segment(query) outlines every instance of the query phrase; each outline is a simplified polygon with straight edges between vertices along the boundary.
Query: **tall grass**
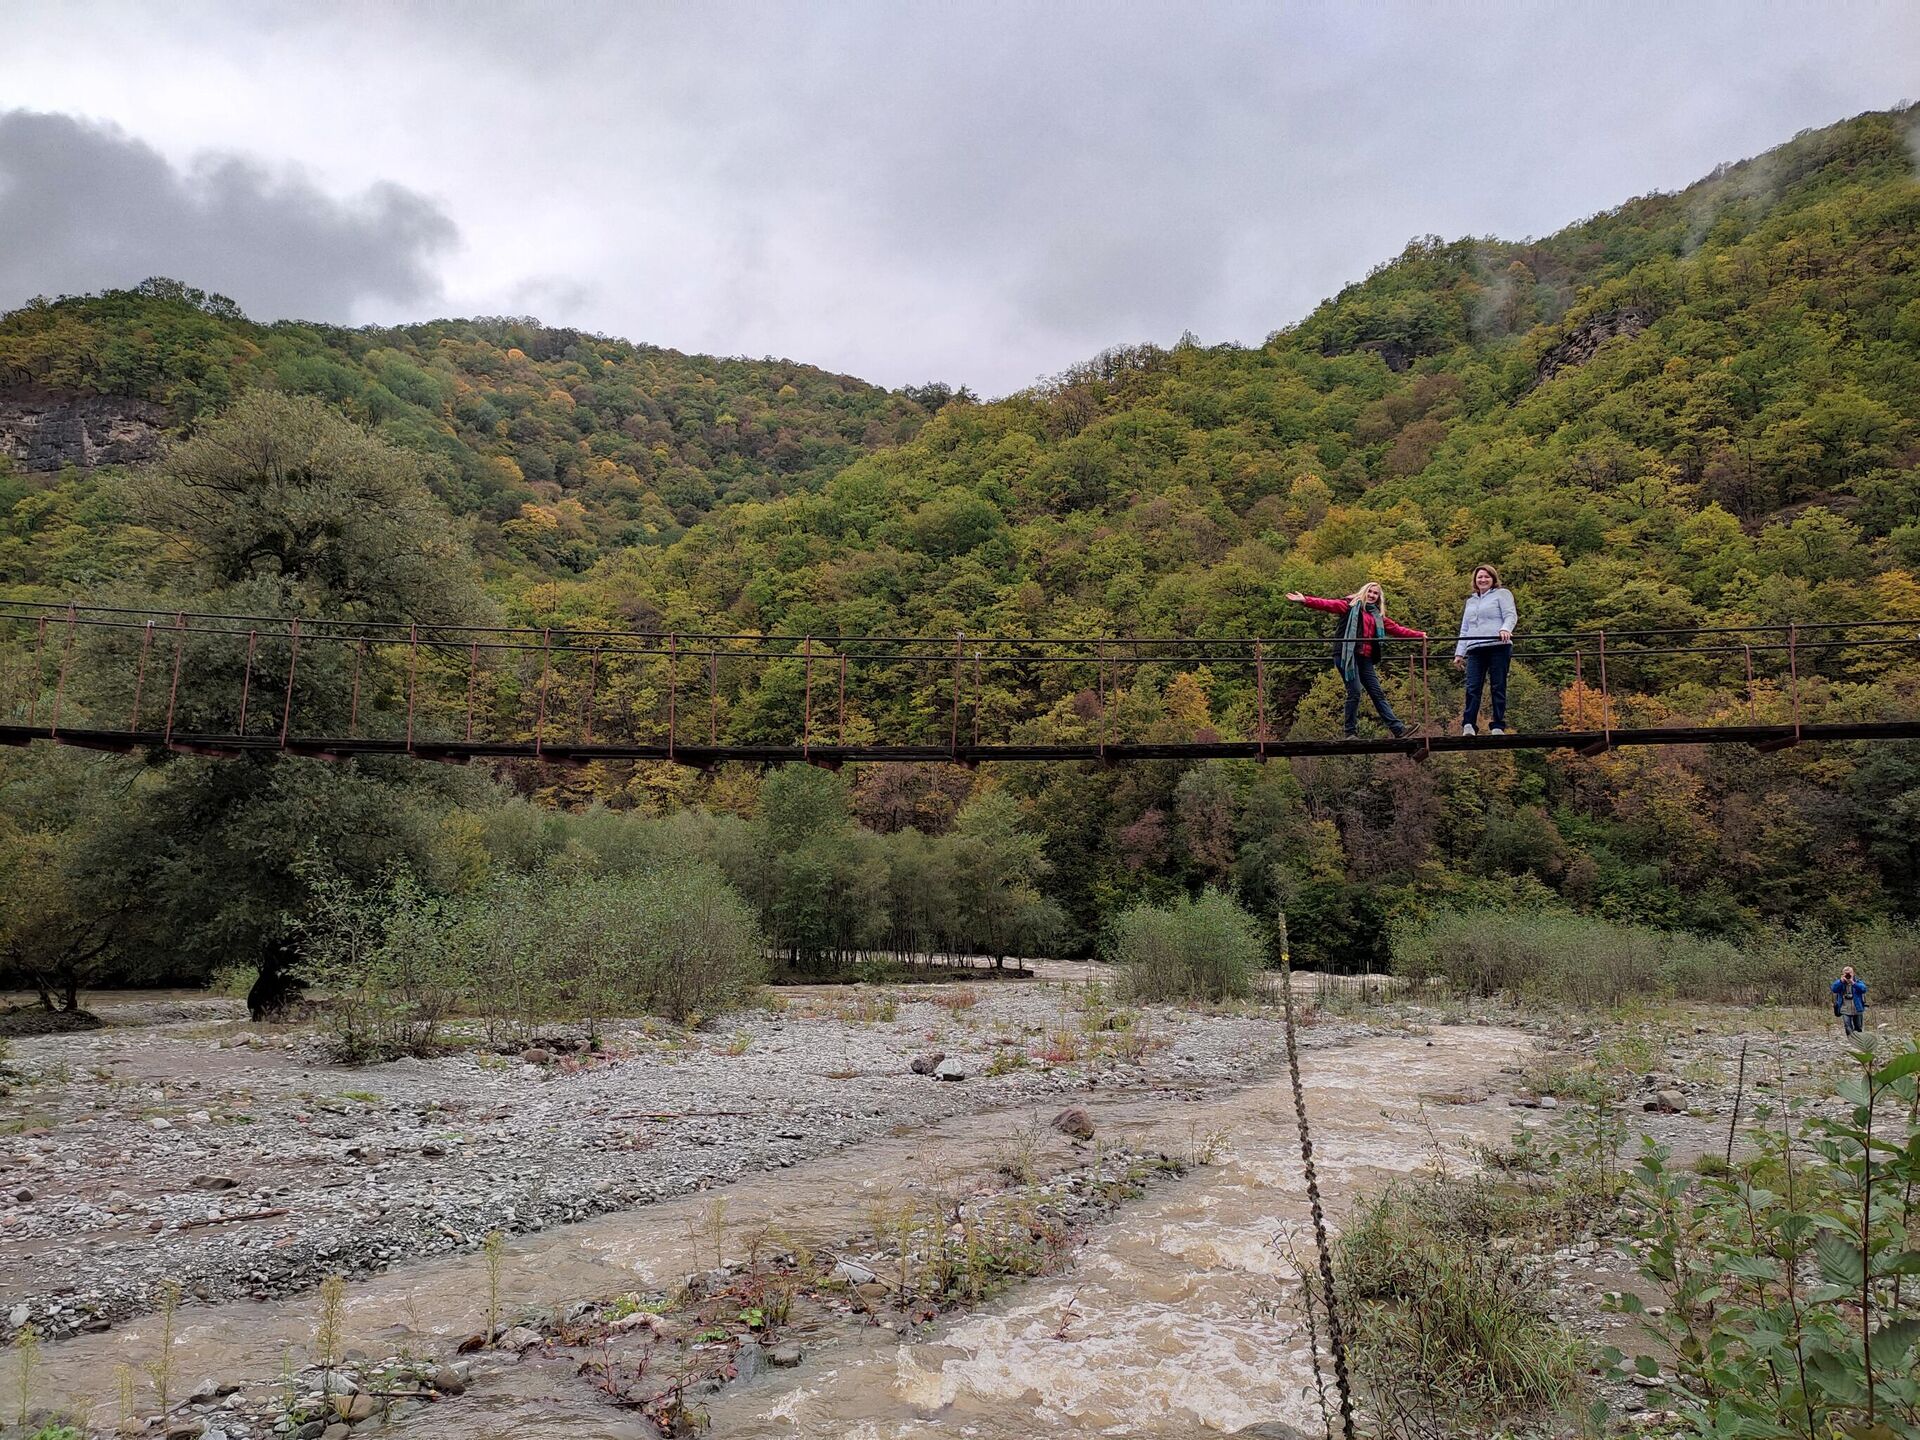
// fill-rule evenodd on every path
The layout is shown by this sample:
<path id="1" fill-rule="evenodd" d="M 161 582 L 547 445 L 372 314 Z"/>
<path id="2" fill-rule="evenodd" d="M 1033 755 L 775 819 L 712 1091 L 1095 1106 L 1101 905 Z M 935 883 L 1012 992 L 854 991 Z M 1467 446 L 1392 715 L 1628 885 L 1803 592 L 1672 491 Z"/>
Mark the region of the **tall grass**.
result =
<path id="1" fill-rule="evenodd" d="M 1729 941 L 1561 912 L 1444 912 L 1398 933 L 1393 942 L 1393 970 L 1413 980 L 1441 978 L 1458 993 L 1481 997 L 1507 996 L 1523 1001 L 1609 1006 L 1633 999 L 1671 998 L 1740 1003 L 1803 1003 L 1824 1001 L 1830 981 L 1850 962 L 1869 981 L 1872 1000 L 1895 1001 L 1920 993 L 1920 940 L 1887 926 L 1869 927 L 1842 944 L 1824 931 L 1768 929 L 1737 946 Z"/>
<path id="2" fill-rule="evenodd" d="M 1341 1236 L 1339 1273 L 1342 1292 L 1356 1311 L 1353 1351 L 1367 1405 L 1386 1437 L 1492 1434 L 1501 1423 L 1554 1410 L 1580 1393 L 1584 1357 L 1577 1340 L 1560 1329 L 1549 1316 L 1547 1271 L 1519 1247 L 1566 1225 L 1562 1197 L 1551 1189 L 1437 1176 L 1397 1184 L 1360 1208 Z"/>
<path id="3" fill-rule="evenodd" d="M 1166 908 L 1138 904 L 1117 916 L 1112 925 L 1112 954 L 1120 969 L 1120 988 L 1129 998 L 1150 1000 L 1213 1001 L 1244 997 L 1252 993 L 1255 974 L 1265 965 L 1266 941 L 1258 922 L 1228 895 L 1209 889 L 1196 899 L 1182 897 Z"/>

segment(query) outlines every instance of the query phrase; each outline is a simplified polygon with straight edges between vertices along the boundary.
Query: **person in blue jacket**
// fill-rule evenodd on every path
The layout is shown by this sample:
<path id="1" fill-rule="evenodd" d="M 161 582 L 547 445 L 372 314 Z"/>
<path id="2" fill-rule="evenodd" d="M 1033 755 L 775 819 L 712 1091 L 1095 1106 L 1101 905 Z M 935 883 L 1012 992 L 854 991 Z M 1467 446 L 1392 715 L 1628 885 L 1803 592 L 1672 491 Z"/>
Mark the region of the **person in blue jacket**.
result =
<path id="1" fill-rule="evenodd" d="M 1843 1019 L 1844 1034 L 1850 1036 L 1862 1033 L 1867 986 L 1865 981 L 1857 979 L 1853 966 L 1845 966 L 1838 980 L 1832 982 L 1831 989 L 1835 1016 Z"/>

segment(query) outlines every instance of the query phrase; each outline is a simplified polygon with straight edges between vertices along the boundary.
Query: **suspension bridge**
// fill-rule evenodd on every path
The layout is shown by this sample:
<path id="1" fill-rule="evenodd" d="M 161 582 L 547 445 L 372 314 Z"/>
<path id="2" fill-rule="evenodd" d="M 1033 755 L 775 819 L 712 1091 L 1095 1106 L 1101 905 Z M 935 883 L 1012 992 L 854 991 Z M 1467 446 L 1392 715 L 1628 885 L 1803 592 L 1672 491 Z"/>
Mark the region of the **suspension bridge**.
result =
<path id="1" fill-rule="evenodd" d="M 1508 734 L 1459 736 L 1450 640 L 1389 641 L 1384 668 L 1412 730 L 1407 736 L 1350 740 L 1307 733 L 1301 700 L 1330 667 L 1327 637 L 788 635 L 407 623 L 0 601 L 0 742 L 233 757 L 280 752 L 329 760 L 388 755 L 443 762 L 666 762 L 706 769 L 725 762 L 841 764 L 853 762 L 1138 762 L 1553 749 L 1593 756 L 1630 746 L 1739 745 L 1766 752 L 1814 742 L 1920 740 L 1920 620 L 1894 619 L 1518 635 Z M 1188 725 L 1127 703 L 1137 685 L 1205 672 L 1217 721 Z"/>

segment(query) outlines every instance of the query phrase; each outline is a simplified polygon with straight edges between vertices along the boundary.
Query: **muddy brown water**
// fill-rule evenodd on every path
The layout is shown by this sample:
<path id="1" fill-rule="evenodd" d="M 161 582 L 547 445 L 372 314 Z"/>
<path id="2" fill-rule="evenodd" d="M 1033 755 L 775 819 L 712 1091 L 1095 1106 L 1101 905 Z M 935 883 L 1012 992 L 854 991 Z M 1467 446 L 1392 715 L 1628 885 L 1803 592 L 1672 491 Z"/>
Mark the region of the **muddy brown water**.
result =
<path id="1" fill-rule="evenodd" d="M 1212 1133 L 1223 1139 L 1215 1162 L 1156 1188 L 1091 1233 L 1070 1267 L 904 1339 L 874 1327 L 814 1349 L 801 1367 L 730 1388 L 708 1402 L 715 1437 L 965 1437 L 1004 1440 L 1044 1435 L 1195 1435 L 1279 1420 L 1319 1432 L 1291 1248 L 1308 1255 L 1310 1236 L 1289 1089 L 1282 1076 L 1214 1097 L 1088 1098 L 1102 1139 L 1187 1154 Z M 1012 1145 L 1028 1147 L 1042 1170 L 1073 1163 L 1069 1143 L 1043 1130 L 1044 1115 L 1005 1111 L 956 1119 L 693 1196 L 527 1236 L 510 1244 L 502 1279 L 502 1311 L 669 1286 L 713 1264 L 712 1201 L 724 1197 L 728 1258 L 769 1225 L 823 1248 L 866 1228 L 870 1207 L 930 1188 L 949 1190 L 991 1170 Z M 1439 1159 L 1464 1165 L 1471 1142 L 1505 1137 L 1513 1116 L 1500 1099 L 1460 1105 L 1431 1098 L 1491 1084 L 1528 1052 L 1530 1038 L 1514 1030 L 1460 1025 L 1303 1053 L 1304 1075 L 1325 1196 L 1335 1217 L 1357 1196 Z M 465 1440 L 624 1440 L 656 1433 L 552 1367 L 491 1358 L 467 1395 L 390 1426 L 384 1432 Z M 484 1259 L 469 1253 L 390 1271 L 348 1285 L 344 1343 L 371 1356 L 444 1353 L 482 1323 L 488 1283 Z M 271 1389 L 285 1369 L 305 1364 L 314 1338 L 318 1303 L 311 1297 L 181 1309 L 175 1320 L 174 1371 L 183 1390 L 205 1375 Z M 158 1316 L 45 1348 L 42 1395 L 99 1398 L 98 1417 L 108 1419 L 116 1364 L 145 1365 L 157 1351 Z"/>

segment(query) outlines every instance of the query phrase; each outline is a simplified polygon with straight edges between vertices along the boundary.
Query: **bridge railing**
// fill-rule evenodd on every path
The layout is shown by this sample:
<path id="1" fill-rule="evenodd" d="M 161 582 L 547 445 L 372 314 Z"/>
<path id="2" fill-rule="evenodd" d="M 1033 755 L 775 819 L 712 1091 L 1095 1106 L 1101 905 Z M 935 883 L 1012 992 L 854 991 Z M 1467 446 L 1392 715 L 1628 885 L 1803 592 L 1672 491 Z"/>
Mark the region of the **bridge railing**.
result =
<path id="1" fill-rule="evenodd" d="M 270 748 L 524 754 L 574 760 L 625 748 L 703 763 L 717 750 L 819 753 L 897 749 L 962 757 L 997 748 L 1111 751 L 1266 748 L 1338 736 L 1340 690 L 1327 637 L 773 635 L 625 630 L 588 622 L 541 628 L 202 613 L 0 600 L 0 723 L 9 733 L 123 748 L 155 744 L 213 751 Z M 1866 620 L 1519 635 L 1516 639 L 1508 720 L 1521 737 L 1578 739 L 1582 748 L 1606 748 L 1621 732 L 1756 731 L 1755 743 L 1788 742 L 1824 727 L 1920 721 L 1920 620 Z M 1430 741 L 1455 728 L 1462 696 L 1449 641 L 1387 641 L 1383 673 L 1399 713 Z"/>

